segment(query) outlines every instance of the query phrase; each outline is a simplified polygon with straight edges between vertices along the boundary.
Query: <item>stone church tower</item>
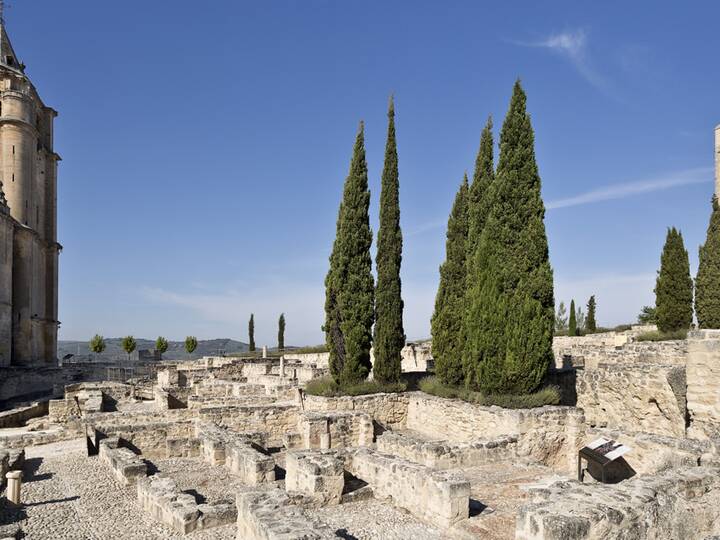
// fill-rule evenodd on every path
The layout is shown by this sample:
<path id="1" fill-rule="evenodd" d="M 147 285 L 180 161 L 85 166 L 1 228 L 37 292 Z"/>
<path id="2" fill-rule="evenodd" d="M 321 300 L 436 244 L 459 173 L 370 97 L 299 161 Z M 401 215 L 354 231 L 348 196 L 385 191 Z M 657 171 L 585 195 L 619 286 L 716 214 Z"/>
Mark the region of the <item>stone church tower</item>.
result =
<path id="1" fill-rule="evenodd" d="M 53 122 L 58 113 L 43 103 L 14 51 L 7 34 L 4 22 L 0 19 L 0 366 L 35 366 L 56 364 L 57 358 L 58 303 L 58 257 L 61 247 L 57 242 L 57 163 L 60 159 L 53 149 Z"/>

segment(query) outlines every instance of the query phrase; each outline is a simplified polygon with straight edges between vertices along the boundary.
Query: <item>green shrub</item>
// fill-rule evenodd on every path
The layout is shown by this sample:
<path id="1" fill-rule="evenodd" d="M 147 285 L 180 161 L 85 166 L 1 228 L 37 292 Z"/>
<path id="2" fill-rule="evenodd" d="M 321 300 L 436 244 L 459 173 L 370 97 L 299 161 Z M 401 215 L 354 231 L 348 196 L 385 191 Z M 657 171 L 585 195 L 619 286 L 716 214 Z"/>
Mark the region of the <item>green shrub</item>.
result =
<path id="1" fill-rule="evenodd" d="M 647 341 L 657 342 L 658 341 L 683 340 L 687 338 L 688 329 L 682 329 L 677 331 L 667 332 L 653 331 L 644 333 L 637 336 L 636 341 L 640 342 Z"/>
<path id="2" fill-rule="evenodd" d="M 356 384 L 343 386 L 339 385 L 332 377 L 328 376 L 309 381 L 304 389 L 307 394 L 325 397 L 355 396 L 379 393 L 396 393 L 405 391 L 407 387 L 406 382 L 388 383 L 381 383 L 374 380 L 367 380 Z"/>
<path id="3" fill-rule="evenodd" d="M 327 345 L 323 344 L 324 345 L 308 346 L 296 348 L 289 348 L 284 351 L 287 354 L 296 354 L 319 353 L 325 353 L 329 351 Z"/>
<path id="4" fill-rule="evenodd" d="M 560 403 L 560 394 L 558 388 L 554 386 L 549 386 L 531 394 L 519 395 L 500 394 L 488 395 L 462 387 L 456 387 L 447 385 L 434 376 L 421 379 L 419 384 L 420 390 L 426 393 L 440 397 L 452 399 L 458 399 L 479 405 L 488 406 L 494 405 L 505 408 L 519 409 L 540 407 L 546 405 L 556 405 Z"/>

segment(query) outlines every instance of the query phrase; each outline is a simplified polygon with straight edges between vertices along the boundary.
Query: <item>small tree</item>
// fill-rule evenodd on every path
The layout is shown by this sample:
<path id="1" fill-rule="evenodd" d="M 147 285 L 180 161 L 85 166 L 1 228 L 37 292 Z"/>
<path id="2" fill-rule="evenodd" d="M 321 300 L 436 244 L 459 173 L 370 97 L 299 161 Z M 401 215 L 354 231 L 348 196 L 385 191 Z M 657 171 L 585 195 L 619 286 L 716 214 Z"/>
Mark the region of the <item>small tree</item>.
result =
<path id="1" fill-rule="evenodd" d="M 639 324 L 648 325 L 657 323 L 656 309 L 654 306 L 643 306 L 639 315 L 637 319 Z"/>
<path id="2" fill-rule="evenodd" d="M 192 354 L 196 349 L 198 344 L 198 339 L 194 336 L 187 336 L 185 340 L 185 349 L 188 354 Z"/>
<path id="3" fill-rule="evenodd" d="M 585 328 L 587 332 L 595 332 L 597 328 L 595 312 L 596 310 L 596 302 L 595 297 L 596 296 L 592 295 L 589 300 L 587 304 L 587 317 L 584 328 Z"/>
<path id="4" fill-rule="evenodd" d="M 106 344 L 103 336 L 96 334 L 90 341 L 90 350 L 97 355 L 102 353 L 106 348 Z"/>
<path id="5" fill-rule="evenodd" d="M 568 336 L 577 336 L 577 325 L 576 312 L 575 307 L 574 300 L 575 299 L 571 300 L 569 317 L 568 330 Z"/>
<path id="6" fill-rule="evenodd" d="M 136 349 L 137 344 L 135 338 L 132 336 L 127 336 L 122 338 L 121 342 L 122 348 L 126 351 L 128 358 L 128 362 L 130 358 L 130 354 Z"/>
<path id="7" fill-rule="evenodd" d="M 165 353 L 168 349 L 169 345 L 168 341 L 165 337 L 161 336 L 159 336 L 156 341 L 155 346 L 155 348 L 161 355 Z"/>
<path id="8" fill-rule="evenodd" d="M 284 347 L 285 320 L 284 313 L 281 313 L 278 323 L 278 349 L 282 351 Z"/>
<path id="9" fill-rule="evenodd" d="M 248 325 L 249 339 L 249 351 L 252 352 L 256 350 L 255 342 L 254 337 L 254 314 L 251 314 Z"/>
<path id="10" fill-rule="evenodd" d="M 581 307 L 577 307 L 576 312 L 576 335 L 579 336 L 583 335 L 582 331 L 585 327 L 586 321 L 586 317 Z"/>
<path id="11" fill-rule="evenodd" d="M 698 272 L 695 283 L 695 309 L 699 327 L 716 329 L 720 327 L 720 205 L 716 196 L 712 199 L 712 212 L 704 245 L 700 247 Z"/>
<path id="12" fill-rule="evenodd" d="M 693 311 L 693 283 L 690 275 L 688 254 L 684 246 L 682 234 L 673 227 L 668 230 L 661 258 L 661 265 L 657 278 L 655 290 L 656 296 L 657 321 L 658 329 L 662 332 L 670 332 L 688 329 L 692 323 Z"/>
<path id="13" fill-rule="evenodd" d="M 566 307 L 563 301 L 560 301 L 555 318 L 555 331 L 558 332 L 564 331 L 567 327 L 568 320 L 567 311 Z"/>

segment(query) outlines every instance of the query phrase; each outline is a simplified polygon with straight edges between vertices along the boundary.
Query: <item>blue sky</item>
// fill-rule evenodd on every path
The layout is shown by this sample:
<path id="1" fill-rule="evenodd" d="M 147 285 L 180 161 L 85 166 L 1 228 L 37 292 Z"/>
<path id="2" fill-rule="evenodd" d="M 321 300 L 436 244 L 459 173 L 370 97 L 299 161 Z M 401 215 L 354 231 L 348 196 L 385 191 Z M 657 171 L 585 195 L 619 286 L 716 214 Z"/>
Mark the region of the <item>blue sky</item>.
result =
<path id="1" fill-rule="evenodd" d="M 248 315 L 255 312 L 257 343 L 274 345 L 278 313 L 287 314 L 286 344 L 321 343 L 323 286 L 341 192 L 358 123 L 364 119 L 372 196 L 371 222 L 375 232 L 389 93 L 396 97 L 404 255 L 402 273 L 407 337 L 428 337 L 448 212 L 464 170 L 472 168 L 481 130 L 489 113 L 499 130 L 516 76 L 523 81 L 534 126 L 557 299 L 585 301 L 596 293 L 600 325 L 632 321 L 643 304 L 653 303 L 653 283 L 667 226 L 682 229 L 695 273 L 698 247 L 705 235 L 713 186 L 713 128 L 720 120 L 717 20 L 720 14 L 718 2 L 492 2 L 240 2 L 39 0 L 13 3 L 6 16 L 13 45 L 46 103 L 57 109 L 56 148 L 63 158 L 59 174 L 59 239 L 64 246 L 60 270 L 60 311 L 62 339 L 87 339 L 97 331 L 105 335 L 229 337 L 245 340 Z"/>

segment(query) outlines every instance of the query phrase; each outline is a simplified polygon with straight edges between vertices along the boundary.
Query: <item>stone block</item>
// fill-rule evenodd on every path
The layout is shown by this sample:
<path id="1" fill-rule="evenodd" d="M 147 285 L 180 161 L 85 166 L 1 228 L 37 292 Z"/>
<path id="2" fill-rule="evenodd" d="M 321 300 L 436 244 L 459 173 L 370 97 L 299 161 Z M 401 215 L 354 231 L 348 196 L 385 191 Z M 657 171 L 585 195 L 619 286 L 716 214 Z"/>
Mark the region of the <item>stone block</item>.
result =
<path id="1" fill-rule="evenodd" d="M 287 491 L 297 491 L 312 498 L 318 505 L 323 506 L 340 504 L 344 485 L 344 461 L 333 451 L 321 451 L 312 450 L 308 451 L 290 452 L 286 455 L 285 466 L 286 470 L 285 485 Z"/>

